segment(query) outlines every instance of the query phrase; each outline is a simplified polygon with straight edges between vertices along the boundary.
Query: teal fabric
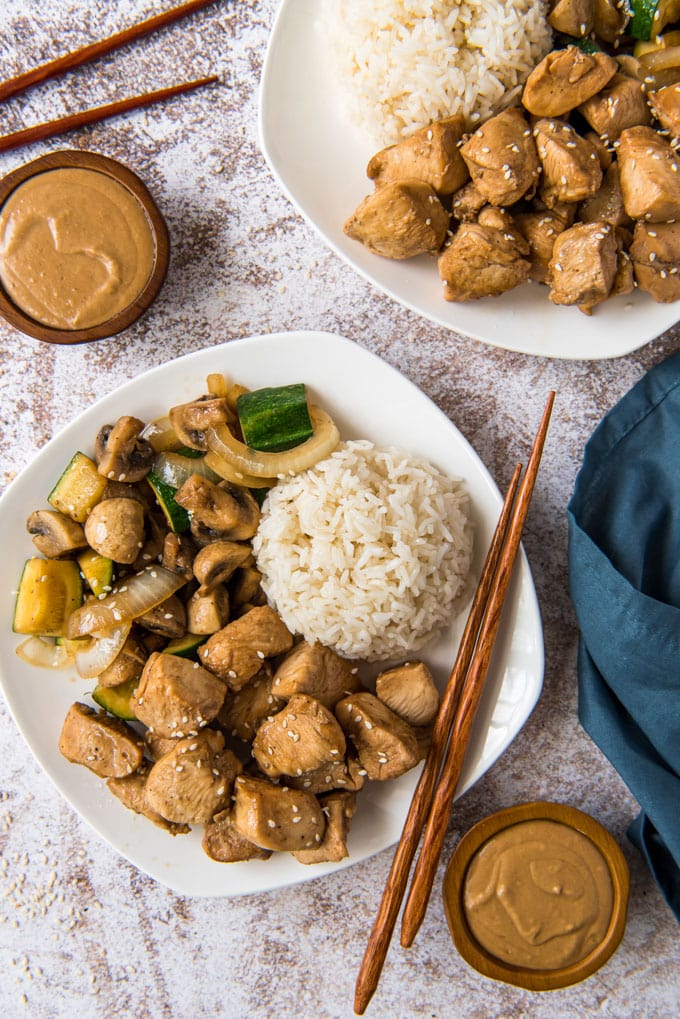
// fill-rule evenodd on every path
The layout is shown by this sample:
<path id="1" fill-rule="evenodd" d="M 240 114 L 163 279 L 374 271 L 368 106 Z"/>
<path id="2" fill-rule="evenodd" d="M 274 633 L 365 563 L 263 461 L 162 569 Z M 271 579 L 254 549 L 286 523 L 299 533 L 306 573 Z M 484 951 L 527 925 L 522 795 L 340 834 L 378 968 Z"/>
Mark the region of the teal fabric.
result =
<path id="1" fill-rule="evenodd" d="M 649 371 L 600 423 L 586 446 L 583 462 L 568 509 L 570 590 L 580 629 L 578 666 L 579 686 L 579 718 L 586 731 L 613 764 L 643 809 L 627 833 L 645 858 L 664 897 L 680 922 L 680 353 Z"/>

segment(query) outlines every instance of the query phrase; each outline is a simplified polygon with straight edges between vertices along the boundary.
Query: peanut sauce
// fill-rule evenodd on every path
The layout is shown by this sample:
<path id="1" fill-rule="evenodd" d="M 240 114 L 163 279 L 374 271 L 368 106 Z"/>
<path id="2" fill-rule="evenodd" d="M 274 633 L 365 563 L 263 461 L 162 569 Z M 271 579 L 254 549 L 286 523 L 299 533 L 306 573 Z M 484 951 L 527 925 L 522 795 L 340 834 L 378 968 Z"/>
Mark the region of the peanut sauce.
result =
<path id="1" fill-rule="evenodd" d="M 9 195 L 0 212 L 0 279 L 9 298 L 26 313 L 44 325 L 67 330 L 80 329 L 102 324 L 123 310 L 139 296 L 154 268 L 155 245 L 151 227 L 143 207 L 131 191 L 107 174 L 85 168 L 56 168 L 29 178 Z"/>
<path id="2" fill-rule="evenodd" d="M 464 909 L 468 926 L 479 944 L 498 959 L 515 966 L 541 970 L 558 969 L 579 962 L 602 942 L 610 922 L 613 906 L 613 885 L 607 861 L 592 841 L 582 833 L 564 824 L 549 820 L 529 820 L 510 826 L 488 839 L 471 860 L 464 881 Z"/>

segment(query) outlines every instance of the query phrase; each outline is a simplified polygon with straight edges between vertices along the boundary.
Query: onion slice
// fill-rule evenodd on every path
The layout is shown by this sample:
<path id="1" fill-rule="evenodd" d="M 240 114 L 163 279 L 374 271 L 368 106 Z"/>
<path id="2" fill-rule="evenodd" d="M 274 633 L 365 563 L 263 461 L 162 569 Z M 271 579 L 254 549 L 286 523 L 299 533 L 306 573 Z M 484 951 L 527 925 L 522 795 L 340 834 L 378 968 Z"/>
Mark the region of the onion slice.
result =
<path id="1" fill-rule="evenodd" d="M 204 458 L 206 465 L 221 479 L 241 487 L 252 488 L 264 488 L 273 487 L 277 481 L 276 477 L 268 477 L 246 474 L 237 469 L 233 464 L 216 453 L 209 451 Z"/>
<path id="2" fill-rule="evenodd" d="M 182 587 L 186 581 L 182 576 L 159 565 L 152 565 L 131 577 L 124 579 L 121 585 L 105 598 L 100 601 L 88 602 L 71 613 L 67 625 L 67 636 L 71 638 L 110 631 L 124 623 L 143 615 L 151 609 L 164 601 Z"/>
<path id="3" fill-rule="evenodd" d="M 31 636 L 16 648 L 16 654 L 21 660 L 32 666 L 55 670 L 64 669 L 73 663 L 73 654 L 70 648 L 63 644 L 57 644 L 52 640 L 37 636 Z"/>
<path id="4" fill-rule="evenodd" d="M 98 677 L 117 657 L 127 638 L 131 627 L 131 622 L 127 622 L 105 633 L 93 633 L 89 639 L 84 641 L 84 647 L 80 650 L 76 651 L 75 658 L 76 669 L 80 677 L 87 679 Z"/>
<path id="5" fill-rule="evenodd" d="M 288 450 L 280 452 L 266 452 L 253 449 L 237 439 L 225 424 L 209 428 L 206 432 L 206 438 L 209 449 L 230 463 L 239 471 L 245 475 L 250 474 L 257 477 L 282 478 L 296 474 L 312 466 L 335 449 L 339 441 L 339 432 L 331 417 L 315 405 L 310 405 L 309 410 L 313 428 L 313 435 L 304 442 Z"/>

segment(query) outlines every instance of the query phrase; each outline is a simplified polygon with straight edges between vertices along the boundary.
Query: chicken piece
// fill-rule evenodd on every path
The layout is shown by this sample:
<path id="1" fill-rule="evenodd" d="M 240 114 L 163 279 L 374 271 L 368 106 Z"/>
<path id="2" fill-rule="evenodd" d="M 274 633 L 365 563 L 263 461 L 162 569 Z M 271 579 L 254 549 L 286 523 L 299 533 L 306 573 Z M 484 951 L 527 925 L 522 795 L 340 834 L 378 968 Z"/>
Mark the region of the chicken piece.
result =
<path id="1" fill-rule="evenodd" d="M 225 863 L 242 862 L 255 859 L 266 860 L 270 858 L 272 854 L 270 850 L 263 849 L 243 837 L 235 828 L 232 821 L 232 810 L 228 809 L 216 814 L 212 820 L 205 826 L 202 842 L 202 847 L 206 855 L 217 862 Z"/>
<path id="2" fill-rule="evenodd" d="M 315 794 L 324 793 L 334 789 L 344 789 L 349 791 L 358 792 L 363 788 L 366 776 L 366 772 L 352 748 L 348 746 L 345 758 L 310 772 L 305 772 L 300 775 L 290 776 L 286 779 L 287 783 L 293 787 L 307 790 Z"/>
<path id="3" fill-rule="evenodd" d="M 617 268 L 609 299 L 616 296 L 629 294 L 633 291 L 635 284 L 634 272 L 632 260 L 626 248 L 626 245 L 620 235 L 620 231 L 617 231 Z"/>
<path id="4" fill-rule="evenodd" d="M 617 270 L 617 241 L 614 229 L 607 223 L 588 223 L 575 225 L 558 236 L 556 240 L 550 267 L 551 281 L 550 299 L 553 303 L 563 305 L 577 305 L 586 313 L 610 295 Z"/>
<path id="5" fill-rule="evenodd" d="M 336 791 L 320 798 L 319 802 L 326 817 L 326 828 L 321 842 L 313 848 L 300 850 L 293 853 L 298 862 L 307 865 L 325 862 L 338 862 L 348 857 L 347 838 L 356 806 L 356 794 L 348 791 Z"/>
<path id="6" fill-rule="evenodd" d="M 578 215 L 581 222 L 606 222 L 615 227 L 629 227 L 632 221 L 625 211 L 620 183 L 618 165 L 614 161 L 604 173 L 601 187 L 596 194 L 585 200 L 580 206 Z"/>
<path id="7" fill-rule="evenodd" d="M 617 72 L 605 88 L 580 106 L 579 111 L 605 144 L 613 144 L 619 137 L 622 131 L 630 127 L 641 125 L 649 125 L 651 121 L 651 113 L 639 80 Z"/>
<path id="8" fill-rule="evenodd" d="M 344 225 L 344 233 L 351 238 L 361 242 L 371 251 L 384 257 L 399 260 L 407 259 L 425 253 L 435 253 L 440 250 L 445 238 L 449 223 L 449 215 L 432 188 L 416 178 L 387 183 L 365 198 Z"/>
<path id="9" fill-rule="evenodd" d="M 59 740 L 59 751 L 70 762 L 83 765 L 102 778 L 120 778 L 131 774 L 140 766 L 143 756 L 143 741 L 135 732 L 121 721 L 108 716 L 105 712 L 98 712 L 83 703 L 76 702 L 70 708 L 63 723 Z"/>
<path id="10" fill-rule="evenodd" d="M 238 569 L 230 582 L 230 599 L 233 610 L 237 611 L 247 605 L 251 607 L 264 604 L 265 597 L 261 587 L 261 573 L 253 566 L 247 566 Z"/>
<path id="11" fill-rule="evenodd" d="M 220 584 L 228 582 L 237 569 L 250 565 L 254 562 L 251 545 L 224 539 L 212 542 L 204 547 L 196 554 L 193 565 L 194 576 L 199 582 L 200 586 L 198 590 L 201 595 L 207 594 Z"/>
<path id="12" fill-rule="evenodd" d="M 668 131 L 672 143 L 677 144 L 680 137 L 680 84 L 672 84 L 651 92 L 648 96 L 654 115 L 664 129 Z"/>
<path id="13" fill-rule="evenodd" d="M 615 59 L 601 51 L 591 54 L 585 53 L 575 46 L 570 46 L 565 49 L 551 51 L 529 75 L 524 88 L 522 99 L 523 104 L 528 111 L 537 117 L 558 117 L 576 108 L 603 89 L 614 76 L 619 68 Z"/>
<path id="14" fill-rule="evenodd" d="M 273 692 L 279 697 L 286 699 L 298 693 L 304 693 L 316 699 L 326 707 L 333 708 L 340 698 L 358 689 L 361 685 L 356 665 L 342 658 L 331 649 L 319 644 L 310 644 L 305 640 L 296 645 L 279 664 L 274 675 Z"/>
<path id="15" fill-rule="evenodd" d="M 515 230 L 511 233 L 473 223 L 463 223 L 448 246 L 438 260 L 439 275 L 445 283 L 444 296 L 446 300 L 458 302 L 501 294 L 528 280 L 531 264 L 528 258 L 529 250 L 525 240 Z"/>
<path id="16" fill-rule="evenodd" d="M 176 744 L 176 739 L 159 736 L 147 728 L 144 733 L 144 740 L 148 755 L 152 761 L 156 761 L 166 754 L 173 750 Z"/>
<path id="17" fill-rule="evenodd" d="M 654 224 L 638 223 L 635 228 L 634 237 L 630 252 L 636 281 L 639 287 L 650 294 L 656 302 L 669 303 L 680 299 L 680 223 Z"/>
<path id="18" fill-rule="evenodd" d="M 284 707 L 285 703 L 284 699 L 274 695 L 272 688 L 273 678 L 271 667 L 266 661 L 261 670 L 237 692 L 228 694 L 218 716 L 219 724 L 234 736 L 246 742 L 252 742 L 258 729 L 267 717 L 272 716 Z"/>
<path id="19" fill-rule="evenodd" d="M 420 756 L 417 738 L 411 726 L 370 693 L 362 692 L 343 699 L 336 706 L 336 716 L 346 734 L 350 737 L 356 749 L 359 759 L 370 780 L 385 780 L 399 777 L 418 763 Z"/>
<path id="20" fill-rule="evenodd" d="M 190 824 L 208 823 L 214 815 L 227 807 L 230 802 L 235 779 L 242 771 L 242 765 L 236 756 L 225 746 L 223 733 L 206 729 L 196 736 L 177 740 L 172 750 L 153 764 L 146 781 L 145 796 L 146 805 L 169 821 Z"/>
<path id="21" fill-rule="evenodd" d="M 619 0 L 593 0 L 593 29 L 597 38 L 618 45 L 617 41 L 624 32 L 630 19 L 630 5 Z"/>
<path id="22" fill-rule="evenodd" d="M 601 185 L 602 171 L 597 152 L 591 143 L 576 133 L 570 125 L 560 120 L 542 119 L 537 122 L 534 129 L 539 156 L 543 167 L 543 177 L 541 187 L 541 199 L 550 208 L 561 202 L 571 203 L 581 201 L 596 193 Z"/>
<path id="23" fill-rule="evenodd" d="M 472 181 L 471 181 L 453 195 L 452 202 L 452 214 L 454 218 L 461 222 L 475 222 L 480 211 L 486 203 L 486 198 Z"/>
<path id="24" fill-rule="evenodd" d="M 253 537 L 259 524 L 260 512 L 258 504 L 248 489 L 233 485 L 226 481 L 215 483 L 200 475 L 196 474 L 188 478 L 174 495 L 175 501 L 189 513 L 192 521 L 192 534 L 194 522 L 198 523 L 216 538 L 225 538 L 235 541 L 244 541 Z"/>
<path id="25" fill-rule="evenodd" d="M 148 657 L 136 693 L 130 700 L 130 706 L 137 718 L 158 736 L 179 739 L 188 735 L 193 735 L 216 718 L 225 698 L 227 687 L 221 680 L 195 662 L 175 655 L 155 652 Z"/>
<path id="26" fill-rule="evenodd" d="M 602 140 L 598 134 L 594 131 L 588 131 L 583 135 L 591 144 L 596 151 L 601 168 L 605 172 L 612 163 L 612 152 Z"/>
<path id="27" fill-rule="evenodd" d="M 439 693 L 429 668 L 421 661 L 403 663 L 405 664 L 380 673 L 376 679 L 376 696 L 388 707 L 412 726 L 424 726 L 432 722 L 438 711 L 440 700 Z"/>
<path id="28" fill-rule="evenodd" d="M 375 181 L 377 187 L 389 182 L 410 179 L 416 179 L 428 184 L 438 195 L 450 195 L 467 181 L 469 174 L 460 154 L 459 143 L 465 131 L 465 121 L 462 116 L 456 115 L 426 126 L 400 142 L 383 149 L 370 159 L 367 169 L 367 176 Z"/>
<path id="29" fill-rule="evenodd" d="M 111 778 L 107 780 L 107 787 L 121 802 L 125 807 L 145 817 L 161 828 L 167 831 L 172 835 L 185 834 L 191 831 L 189 824 L 168 821 L 155 811 L 146 803 L 145 794 L 146 783 L 151 767 L 149 762 L 143 761 L 139 768 L 131 775 L 121 778 Z"/>
<path id="30" fill-rule="evenodd" d="M 298 775 L 318 769 L 344 757 L 346 750 L 345 736 L 334 715 L 315 699 L 304 694 L 296 694 L 291 697 L 286 706 L 259 727 L 252 745 L 252 753 L 260 768 L 269 778 L 277 778 L 282 775 Z"/>
<path id="31" fill-rule="evenodd" d="M 653 222 L 665 222 L 680 219 L 680 170 L 677 157 L 669 143 L 650 127 L 633 127 L 622 132 L 619 141 L 618 156 L 621 190 L 626 211 L 631 218 Z"/>
<path id="32" fill-rule="evenodd" d="M 514 217 L 518 229 L 527 242 L 529 249 L 529 258 L 531 263 L 530 278 L 537 282 L 544 284 L 549 283 L 550 277 L 549 267 L 555 241 L 557 235 L 566 229 L 566 225 L 561 217 L 549 210 L 541 211 L 535 210 L 523 213 L 519 213 Z"/>
<path id="33" fill-rule="evenodd" d="M 139 679 L 148 656 L 146 650 L 136 636 L 130 634 L 113 662 L 100 673 L 97 679 L 98 684 L 103 687 L 114 687 L 126 682 L 131 682 Z"/>
<path id="34" fill-rule="evenodd" d="M 585 37 L 589 35 L 592 30 L 594 17 L 593 0 L 557 0 L 548 16 L 548 22 L 555 31 L 574 38 Z"/>
<path id="35" fill-rule="evenodd" d="M 261 668 L 264 660 L 286 652 L 292 647 L 293 638 L 276 612 L 267 605 L 253 608 L 212 635 L 199 649 L 198 654 L 203 665 L 226 682 L 232 691 L 239 691 Z"/>
<path id="36" fill-rule="evenodd" d="M 525 196 L 531 197 L 535 190 L 540 170 L 538 156 L 530 128 L 522 111 L 516 107 L 505 110 L 490 119 L 472 135 L 460 150 L 473 182 L 478 190 L 493 206 L 510 206 Z"/>
<path id="37" fill-rule="evenodd" d="M 187 629 L 189 633 L 201 635 L 210 635 L 222 629 L 229 620 L 230 612 L 230 603 L 228 590 L 224 585 L 219 584 L 206 594 L 195 592 L 189 600 L 186 607 L 187 619 Z"/>
<path id="38" fill-rule="evenodd" d="M 278 851 L 295 851 L 320 845 L 324 835 L 326 819 L 318 800 L 309 792 L 276 785 L 265 779 L 241 775 L 235 781 L 235 800 L 232 815 L 232 824 L 243 837 L 263 848 Z"/>

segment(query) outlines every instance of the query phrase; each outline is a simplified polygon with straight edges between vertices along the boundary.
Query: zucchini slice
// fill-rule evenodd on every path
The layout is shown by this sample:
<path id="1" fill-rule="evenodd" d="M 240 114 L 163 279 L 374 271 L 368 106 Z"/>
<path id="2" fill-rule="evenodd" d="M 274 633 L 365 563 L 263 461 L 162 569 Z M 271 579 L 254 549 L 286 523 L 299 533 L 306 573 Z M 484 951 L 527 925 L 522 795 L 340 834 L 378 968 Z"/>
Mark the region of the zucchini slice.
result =
<path id="1" fill-rule="evenodd" d="M 82 604 L 82 580 L 78 564 L 72 560 L 50 560 L 35 557 L 26 561 L 19 584 L 13 620 L 13 631 L 22 634 L 59 637 L 65 635 L 67 621 L 71 613 Z"/>
<path id="2" fill-rule="evenodd" d="M 635 39 L 648 40 L 659 35 L 665 26 L 674 22 L 680 18 L 680 0 L 630 0 L 630 5 L 632 16 L 629 28 L 630 33 Z"/>
<path id="3" fill-rule="evenodd" d="M 88 549 L 77 556 L 77 561 L 84 578 L 92 593 L 97 597 L 108 593 L 112 590 L 114 575 L 114 565 L 112 560 L 101 555 L 92 549 Z"/>
<path id="4" fill-rule="evenodd" d="M 48 502 L 57 510 L 79 523 L 84 523 L 92 509 L 100 500 L 107 484 L 107 479 L 98 472 L 96 465 L 91 459 L 81 452 L 76 452 L 49 495 Z"/>
<path id="5" fill-rule="evenodd" d="M 174 497 L 177 489 L 167 484 L 152 472 L 147 475 L 147 480 L 155 495 L 156 499 L 164 514 L 171 530 L 176 533 L 180 533 L 189 529 L 190 521 L 188 512 L 176 502 Z"/>
<path id="6" fill-rule="evenodd" d="M 130 710 L 130 699 L 139 684 L 139 678 L 133 678 L 113 687 L 104 687 L 98 684 L 92 694 L 93 700 L 110 714 L 124 720 L 135 720 L 137 716 Z"/>
<path id="7" fill-rule="evenodd" d="M 241 394 L 236 401 L 237 412 L 244 440 L 247 446 L 260 451 L 277 452 L 292 448 L 312 437 L 313 429 L 304 384 L 299 383 L 280 387 L 269 387 Z"/>
<path id="8" fill-rule="evenodd" d="M 185 658 L 194 658 L 197 650 L 201 645 L 207 641 L 209 635 L 188 633 L 183 636 L 170 641 L 163 650 L 163 653 L 171 654 L 177 656 Z"/>

